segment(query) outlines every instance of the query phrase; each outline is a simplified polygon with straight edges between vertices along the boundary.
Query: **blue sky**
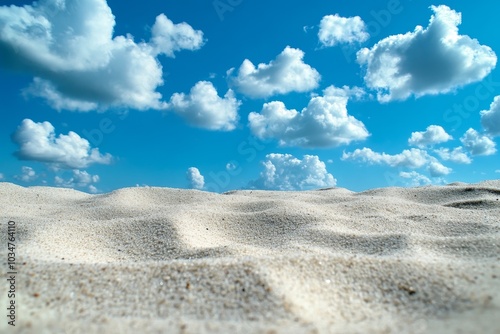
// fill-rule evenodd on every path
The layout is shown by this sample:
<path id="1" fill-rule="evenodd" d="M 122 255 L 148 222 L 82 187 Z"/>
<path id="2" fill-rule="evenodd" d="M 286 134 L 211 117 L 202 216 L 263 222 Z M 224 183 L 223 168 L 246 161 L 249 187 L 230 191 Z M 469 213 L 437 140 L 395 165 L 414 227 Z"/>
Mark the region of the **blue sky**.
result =
<path id="1" fill-rule="evenodd" d="M 496 66 L 500 43 L 496 33 L 500 3 L 489 2 L 385 0 L 381 1 L 274 1 L 223 0 L 147 1 L 85 0 L 47 0 L 39 1 L 4 1 L 0 7 L 0 180 L 25 186 L 42 185 L 73 188 L 96 193 L 137 185 L 200 189 L 221 192 L 233 189 L 263 189 L 300 190 L 337 186 L 357 191 L 376 187 L 475 182 L 499 177 L 498 137 L 500 133 L 500 73 Z"/>

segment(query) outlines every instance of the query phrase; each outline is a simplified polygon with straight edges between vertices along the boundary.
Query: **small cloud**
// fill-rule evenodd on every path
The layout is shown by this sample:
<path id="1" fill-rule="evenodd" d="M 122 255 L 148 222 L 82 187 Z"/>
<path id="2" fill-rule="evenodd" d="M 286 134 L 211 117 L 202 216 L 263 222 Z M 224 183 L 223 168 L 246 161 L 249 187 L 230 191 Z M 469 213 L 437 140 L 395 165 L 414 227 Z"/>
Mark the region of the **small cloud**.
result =
<path id="1" fill-rule="evenodd" d="M 199 30 L 195 30 L 188 24 L 184 22 L 177 24 L 175 24 L 163 14 L 161 14 L 156 17 L 156 21 L 152 28 L 152 37 L 150 43 L 153 49 L 154 55 L 163 54 L 169 57 L 175 58 L 174 52 L 184 50 L 188 50 L 192 51 L 200 49 L 204 45 L 203 32 Z"/>
<path id="2" fill-rule="evenodd" d="M 4 178 L 5 178 L 3 173 L 0 173 L 0 181 L 4 180 Z"/>
<path id="3" fill-rule="evenodd" d="M 445 166 L 435 159 L 432 159 L 432 160 L 429 164 L 428 168 L 429 172 L 432 177 L 438 177 L 447 175 L 451 173 L 452 169 Z"/>
<path id="4" fill-rule="evenodd" d="M 440 158 L 446 161 L 450 161 L 455 163 L 466 164 L 470 164 L 472 161 L 468 155 L 463 151 L 463 147 L 460 146 L 455 148 L 451 150 L 447 148 L 443 148 L 435 149 L 434 152 L 439 155 Z"/>
<path id="5" fill-rule="evenodd" d="M 405 150 L 401 153 L 393 155 L 375 152 L 369 148 L 365 148 L 361 149 L 357 149 L 353 152 L 348 153 L 344 152 L 341 160 L 348 160 L 359 161 L 371 164 L 387 165 L 391 167 L 398 167 L 419 168 L 425 165 L 428 161 L 428 155 L 426 151 L 413 148 L 409 150 Z"/>
<path id="6" fill-rule="evenodd" d="M 346 18 L 347 17 L 341 17 L 337 14 L 333 15 L 328 15 L 323 17 L 320 23 L 320 28 L 318 33 L 318 37 L 321 44 L 326 47 L 331 47 L 341 43 L 348 43 L 363 42 L 369 39 L 369 34 L 366 32 L 367 28 L 363 20 L 358 16 Z"/>
<path id="7" fill-rule="evenodd" d="M 88 188 L 89 193 L 95 194 L 99 192 L 98 188 L 97 188 L 93 185 L 89 185 Z"/>
<path id="8" fill-rule="evenodd" d="M 92 186 L 92 184 L 98 183 L 101 178 L 97 175 L 90 175 L 87 171 L 83 171 L 76 169 L 72 171 L 72 177 L 65 179 L 59 176 L 55 176 L 54 182 L 57 186 L 71 188 L 80 187 L 78 188 L 83 188 Z"/>
<path id="9" fill-rule="evenodd" d="M 275 153 L 266 155 L 266 160 L 261 163 L 264 169 L 260 174 L 260 178 L 250 183 L 250 187 L 261 189 L 288 190 L 303 190 L 326 187 L 332 187 L 336 185 L 336 179 L 327 171 L 325 163 L 319 160 L 319 156 L 309 155 L 305 155 L 302 160 L 296 158 L 289 154 L 278 154 Z"/>
<path id="10" fill-rule="evenodd" d="M 435 157 L 431 156 L 424 150 L 413 148 L 409 150 L 405 150 L 398 154 L 393 155 L 375 152 L 369 148 L 365 148 L 361 149 L 357 149 L 353 152 L 349 153 L 344 152 L 341 160 L 347 160 L 360 161 L 369 164 L 386 165 L 392 167 L 418 169 L 427 166 L 427 168 L 432 177 L 447 175 L 452 172 L 452 169 L 441 164 Z"/>
<path id="11" fill-rule="evenodd" d="M 233 91 L 230 88 L 223 97 L 219 97 L 217 91 L 211 82 L 205 81 L 200 81 L 192 87 L 189 94 L 179 93 L 174 93 L 170 100 L 168 108 L 172 110 L 187 121 L 190 125 L 210 130 L 232 131 L 235 128 L 239 118 L 238 111 L 241 102 L 234 97 Z"/>
<path id="12" fill-rule="evenodd" d="M 24 182 L 32 182 L 38 178 L 38 176 L 33 168 L 27 166 L 23 166 L 21 169 L 22 173 L 23 174 L 14 176 L 14 178 Z"/>
<path id="13" fill-rule="evenodd" d="M 454 139 L 440 126 L 435 125 L 431 125 L 423 132 L 413 132 L 410 139 L 408 141 L 409 145 L 418 147 L 423 148 L 437 144 L 449 141 L 449 140 Z"/>
<path id="14" fill-rule="evenodd" d="M 56 137 L 54 128 L 51 123 L 47 122 L 36 123 L 29 119 L 24 119 L 12 137 L 14 142 L 19 145 L 20 149 L 15 154 L 20 160 L 26 160 L 37 161 L 52 164 L 57 168 L 73 169 L 78 168 L 83 168 L 93 164 L 110 164 L 113 157 L 109 154 L 101 154 L 97 148 L 91 148 L 89 142 L 74 132 L 71 131 L 66 135 L 61 134 Z"/>
<path id="15" fill-rule="evenodd" d="M 417 97 L 445 93 L 452 91 L 459 87 L 481 80 L 489 74 L 496 65 L 497 59 L 496 54 L 489 46 L 481 45 L 477 40 L 465 35 L 458 35 L 458 28 L 462 20 L 461 14 L 444 5 L 430 7 L 434 13 L 431 18 L 427 28 L 417 26 L 413 32 L 390 36 L 381 40 L 371 48 L 364 48 L 357 52 L 357 60 L 359 64 L 366 67 L 365 83 L 370 88 L 377 90 L 378 101 L 385 102 L 396 100 L 404 100 L 413 95 Z"/>
<path id="16" fill-rule="evenodd" d="M 352 89 L 347 87 L 341 88 L 330 86 L 323 91 L 323 96 L 312 97 L 307 106 L 300 112 L 293 109 L 287 109 L 283 102 L 277 101 L 265 103 L 260 113 L 251 112 L 248 117 L 251 130 L 254 135 L 261 139 L 277 138 L 281 146 L 318 147 L 330 147 L 346 145 L 352 142 L 366 139 L 369 134 L 363 123 L 347 113 L 347 102 L 352 95 L 356 98 L 362 94 L 360 89 Z"/>
<path id="17" fill-rule="evenodd" d="M 481 111 L 481 121 L 482 125 L 487 133 L 492 136 L 500 136 L 500 95 L 495 97 L 493 102 L 490 105 L 490 109 Z"/>
<path id="18" fill-rule="evenodd" d="M 496 146 L 495 142 L 490 139 L 487 135 L 480 135 L 475 129 L 469 128 L 466 132 L 460 139 L 460 140 L 465 148 L 468 149 L 471 155 L 482 155 L 486 156 L 495 154 L 497 150 L 496 151 Z"/>
<path id="19" fill-rule="evenodd" d="M 412 181 L 407 185 L 410 186 L 419 186 L 431 184 L 432 182 L 429 178 L 415 171 L 410 171 L 412 172 L 400 172 L 399 174 L 402 178 L 409 179 Z"/>
<path id="20" fill-rule="evenodd" d="M 205 184 L 204 177 L 196 167 L 190 167 L 187 171 L 186 175 L 188 180 L 190 184 L 190 187 L 194 189 L 203 189 Z"/>
<path id="21" fill-rule="evenodd" d="M 286 94 L 292 92 L 308 92 L 318 87 L 321 77 L 317 70 L 308 65 L 303 62 L 304 53 L 302 50 L 293 48 L 287 46 L 277 58 L 268 64 L 261 63 L 256 67 L 250 60 L 245 59 L 240 67 L 236 76 L 233 76 L 234 68 L 227 71 L 229 82 L 240 92 L 246 96 L 253 98 L 265 98 L 279 94 Z"/>

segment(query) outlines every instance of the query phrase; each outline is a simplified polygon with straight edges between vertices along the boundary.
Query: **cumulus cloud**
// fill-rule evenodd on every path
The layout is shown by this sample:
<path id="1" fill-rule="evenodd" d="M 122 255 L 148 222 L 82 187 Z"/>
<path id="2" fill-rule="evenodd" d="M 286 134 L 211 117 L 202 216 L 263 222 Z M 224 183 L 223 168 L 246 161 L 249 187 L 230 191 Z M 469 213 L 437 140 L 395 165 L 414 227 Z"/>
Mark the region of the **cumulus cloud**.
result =
<path id="1" fill-rule="evenodd" d="M 16 156 L 22 160 L 30 160 L 48 163 L 60 168 L 73 169 L 84 168 L 93 164 L 110 164 L 113 157 L 109 154 L 101 154 L 97 148 L 91 148 L 89 142 L 71 130 L 67 135 L 60 134 L 56 137 L 54 128 L 51 123 L 47 122 L 36 123 L 29 119 L 24 119 L 12 137 L 13 141 L 20 146 L 19 151 L 15 152 Z"/>
<path id="2" fill-rule="evenodd" d="M 25 6 L 0 6 L 0 54 L 0 65 L 10 69 L 22 70 L 34 76 L 34 80 L 30 87 L 26 89 L 26 93 L 45 98 L 54 109 L 61 109 L 85 111 L 116 106 L 140 109 L 161 109 L 165 107 L 161 94 L 156 91 L 157 87 L 163 84 L 161 65 L 156 57 L 160 54 L 172 55 L 182 49 L 194 50 L 203 44 L 202 32 L 193 30 L 187 23 L 174 24 L 164 15 L 158 16 L 152 30 L 152 38 L 150 42 L 136 43 L 131 35 L 121 36 L 113 36 L 115 18 L 105 0 L 68 1 L 64 0 L 41 0 Z"/>
<path id="3" fill-rule="evenodd" d="M 440 163 L 437 159 L 433 158 L 430 162 L 428 168 L 429 172 L 432 177 L 438 177 L 447 175 L 451 173 L 452 169 L 445 166 Z"/>
<path id="4" fill-rule="evenodd" d="M 453 139 L 441 126 L 434 125 L 430 125 L 424 132 L 413 132 L 410 139 L 408 141 L 409 145 L 414 146 L 421 148 L 425 148 L 426 146 L 430 146 L 441 143 L 446 142 Z"/>
<path id="5" fill-rule="evenodd" d="M 98 175 L 92 175 L 85 171 L 76 169 L 72 171 L 72 177 L 65 179 L 59 176 L 55 176 L 54 181 L 57 186 L 71 188 L 79 187 L 84 188 L 86 187 L 89 191 L 89 192 L 94 193 L 98 192 L 98 190 L 93 184 L 99 182 L 100 178 Z"/>
<path id="6" fill-rule="evenodd" d="M 99 192 L 99 189 L 97 188 L 93 185 L 89 185 L 88 187 L 88 191 L 93 194 L 95 194 Z"/>
<path id="7" fill-rule="evenodd" d="M 287 46 L 276 58 L 268 64 L 261 63 L 256 67 L 250 60 L 245 59 L 240 67 L 236 76 L 233 75 L 234 67 L 227 71 L 229 81 L 238 91 L 247 96 L 253 98 L 263 98 L 272 96 L 278 94 L 286 94 L 290 92 L 306 92 L 317 88 L 321 77 L 317 70 L 308 65 L 303 62 L 304 53 L 302 50 L 293 48 Z"/>
<path id="8" fill-rule="evenodd" d="M 280 145 L 307 147 L 330 147 L 348 144 L 352 142 L 366 139 L 369 134 L 363 123 L 352 116 L 348 115 L 347 102 L 352 95 L 361 95 L 360 89 L 338 88 L 331 86 L 323 90 L 323 96 L 315 96 L 309 102 L 308 106 L 300 112 L 293 109 L 288 110 L 283 102 L 277 101 L 266 103 L 260 113 L 251 112 L 248 117 L 251 130 L 254 135 L 261 139 L 275 138 L 279 140 Z"/>
<path id="9" fill-rule="evenodd" d="M 495 142 L 490 139 L 487 135 L 481 135 L 475 130 L 471 128 L 466 131 L 466 132 L 460 139 L 464 147 L 473 155 L 492 155 L 496 153 L 496 146 Z"/>
<path id="10" fill-rule="evenodd" d="M 151 44 L 156 54 L 164 54 L 170 57 L 175 57 L 174 53 L 183 50 L 190 50 L 192 51 L 200 49 L 204 43 L 203 36 L 203 32 L 199 30 L 194 30 L 190 25 L 185 22 L 175 24 L 163 14 L 160 14 L 156 19 L 155 23 L 152 28 L 152 36 L 150 44 Z"/>
<path id="11" fill-rule="evenodd" d="M 443 160 L 448 161 L 450 161 L 455 163 L 466 164 L 470 164 L 472 161 L 465 151 L 464 153 L 463 147 L 457 147 L 452 150 L 451 150 L 447 148 L 440 148 L 433 151 Z"/>
<path id="12" fill-rule="evenodd" d="M 357 149 L 353 152 L 348 153 L 344 152 L 341 160 L 348 160 L 359 161 L 371 164 L 387 165 L 393 167 L 406 167 L 415 169 L 424 166 L 428 161 L 428 155 L 426 151 L 413 148 L 409 150 L 405 150 L 401 153 L 393 155 L 375 152 L 369 148 L 365 148 L 361 149 Z"/>
<path id="13" fill-rule="evenodd" d="M 204 177 L 196 167 L 189 167 L 186 174 L 188 180 L 190 184 L 190 187 L 194 189 L 203 189 L 203 188 L 205 184 Z"/>
<path id="14" fill-rule="evenodd" d="M 481 121 L 482 125 L 487 132 L 488 133 L 493 136 L 500 136 L 500 95 L 496 96 L 490 106 L 490 109 L 481 111 Z"/>
<path id="15" fill-rule="evenodd" d="M 427 28 L 417 26 L 413 32 L 390 36 L 380 41 L 371 48 L 364 48 L 357 52 L 358 63 L 366 66 L 366 74 L 364 78 L 367 86 L 377 90 L 379 101 L 403 100 L 408 98 L 412 94 L 418 97 L 429 94 L 445 93 L 470 83 L 482 80 L 496 65 L 497 57 L 490 47 L 480 44 L 477 40 L 465 35 L 458 35 L 458 27 L 461 23 L 461 14 L 445 6 L 430 6 L 434 13 Z"/>
<path id="16" fill-rule="evenodd" d="M 38 176 L 33 168 L 26 166 L 22 166 L 21 171 L 22 172 L 21 175 L 16 175 L 14 176 L 15 178 L 24 182 L 31 182 L 37 179 L 39 177 Z"/>
<path id="17" fill-rule="evenodd" d="M 323 17 L 320 23 L 320 28 L 318 34 L 319 41 L 324 46 L 331 47 L 341 43 L 365 42 L 369 37 L 369 35 L 366 31 L 366 26 L 362 19 L 358 16 L 346 18 L 347 17 L 341 17 L 337 14 L 333 15 L 328 15 Z"/>
<path id="18" fill-rule="evenodd" d="M 200 81 L 192 87 L 189 94 L 179 93 L 174 93 L 170 100 L 168 108 L 173 110 L 190 124 L 194 126 L 211 130 L 216 130 L 229 131 L 234 129 L 238 121 L 238 108 L 242 103 L 234 97 L 233 91 L 230 88 L 223 97 L 219 97 L 217 91 L 211 82 L 204 81 Z"/>
<path id="19" fill-rule="evenodd" d="M 407 185 L 412 186 L 419 186 L 431 184 L 432 182 L 429 178 L 415 171 L 410 171 L 412 172 L 401 172 L 399 173 L 400 177 L 411 180 L 409 184 Z"/>
<path id="20" fill-rule="evenodd" d="M 264 169 L 260 174 L 259 178 L 251 183 L 251 186 L 260 189 L 289 190 L 302 190 L 325 187 L 332 187 L 336 185 L 336 180 L 327 170 L 324 162 L 321 161 L 318 156 L 310 155 L 305 155 L 301 160 L 289 154 L 279 154 L 274 153 L 266 155 L 266 160 L 262 162 Z"/>

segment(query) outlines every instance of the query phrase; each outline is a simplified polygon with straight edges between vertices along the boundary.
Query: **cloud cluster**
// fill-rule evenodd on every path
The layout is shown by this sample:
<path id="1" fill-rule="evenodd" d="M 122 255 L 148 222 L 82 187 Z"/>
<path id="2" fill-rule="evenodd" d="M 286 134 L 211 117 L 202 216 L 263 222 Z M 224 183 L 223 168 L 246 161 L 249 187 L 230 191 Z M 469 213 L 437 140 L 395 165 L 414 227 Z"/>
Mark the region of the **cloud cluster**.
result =
<path id="1" fill-rule="evenodd" d="M 227 71 L 229 82 L 240 92 L 246 96 L 253 98 L 264 98 L 279 94 L 286 94 L 292 92 L 306 92 L 317 88 L 321 77 L 318 71 L 303 61 L 304 53 L 302 50 L 293 48 L 287 46 L 276 58 L 268 64 L 260 63 L 257 67 L 249 60 L 245 58 L 236 75 L 233 75 L 234 67 Z"/>
<path id="2" fill-rule="evenodd" d="M 187 171 L 186 176 L 191 188 L 196 189 L 203 189 L 205 185 L 204 177 L 196 167 L 189 167 Z"/>
<path id="3" fill-rule="evenodd" d="M 405 150 L 401 153 L 393 155 L 375 152 L 369 148 L 365 148 L 361 149 L 357 149 L 352 152 L 343 152 L 342 160 L 348 160 L 359 161 L 371 164 L 387 165 L 391 167 L 405 167 L 414 169 L 419 168 L 428 163 L 428 156 L 427 151 L 413 148 L 409 150 Z"/>
<path id="4" fill-rule="evenodd" d="M 423 148 L 437 144 L 446 142 L 453 139 L 441 126 L 434 125 L 430 125 L 424 132 L 413 132 L 410 139 L 408 141 L 409 145 L 418 147 Z"/>
<path id="5" fill-rule="evenodd" d="M 234 129 L 238 121 L 238 108 L 242 103 L 234 97 L 233 91 L 230 88 L 226 93 L 223 98 L 219 97 L 217 91 L 211 82 L 204 81 L 200 81 L 192 87 L 189 94 L 179 93 L 174 93 L 171 97 L 168 108 L 173 110 L 190 124 L 194 126 L 211 130 L 216 130 L 229 131 Z"/>
<path id="6" fill-rule="evenodd" d="M 277 101 L 266 103 L 260 113 L 251 112 L 248 117 L 251 130 L 254 135 L 261 139 L 268 139 L 275 138 L 279 140 L 280 145 L 307 147 L 330 147 L 348 144 L 352 142 L 366 139 L 369 134 L 363 123 L 352 116 L 348 115 L 347 104 L 350 96 L 361 94 L 359 89 L 339 88 L 331 86 L 324 90 L 323 96 L 315 96 L 309 102 L 308 106 L 300 112 L 293 109 L 288 110 L 283 102 Z"/>
<path id="7" fill-rule="evenodd" d="M 24 182 L 31 182 L 37 179 L 39 177 L 38 176 L 33 168 L 26 166 L 22 166 L 21 171 L 22 172 L 21 175 L 16 175 L 13 177 Z"/>
<path id="8" fill-rule="evenodd" d="M 410 171 L 412 172 L 401 172 L 400 171 L 399 176 L 405 179 L 409 179 L 411 180 L 409 184 L 408 185 L 413 187 L 431 184 L 432 182 L 429 178 L 415 171 Z"/>
<path id="9" fill-rule="evenodd" d="M 29 119 L 24 119 L 12 137 L 13 141 L 19 145 L 19 151 L 15 152 L 16 156 L 22 160 L 29 160 L 42 162 L 51 164 L 55 167 L 70 169 L 84 168 L 94 164 L 110 164 L 113 157 L 109 154 L 101 154 L 97 148 L 91 148 L 89 142 L 74 132 L 71 131 L 66 135 L 61 134 L 56 137 L 55 130 L 51 123 L 47 122 L 36 123 Z"/>
<path id="10" fill-rule="evenodd" d="M 97 175 L 92 175 L 85 171 L 76 169 L 72 171 L 72 175 L 69 179 L 65 179 L 59 176 L 55 176 L 54 181 L 57 186 L 71 188 L 79 187 L 84 188 L 86 187 L 91 193 L 95 193 L 98 191 L 94 184 L 100 181 L 100 177 Z"/>
<path id="11" fill-rule="evenodd" d="M 442 159 L 446 161 L 450 161 L 455 163 L 464 164 L 470 164 L 472 161 L 468 155 L 464 152 L 463 147 L 460 146 L 455 148 L 451 150 L 447 148 L 440 148 L 433 151 Z"/>
<path id="12" fill-rule="evenodd" d="M 33 168 L 26 166 L 22 166 L 22 174 L 20 175 L 16 175 L 15 177 L 20 180 L 26 182 L 31 182 L 35 180 L 38 176 Z"/>
<path id="13" fill-rule="evenodd" d="M 458 26 L 461 22 L 461 14 L 445 6 L 430 6 L 434 13 L 427 28 L 417 26 L 413 32 L 390 36 L 381 40 L 371 48 L 364 48 L 357 52 L 357 59 L 360 64 L 366 66 L 365 82 L 367 86 L 378 91 L 378 99 L 383 102 L 406 99 L 413 94 L 418 97 L 429 94 L 436 94 L 449 92 L 461 86 L 481 80 L 496 66 L 497 57 L 490 47 L 480 44 L 477 40 L 465 35 L 458 35 Z"/>
<path id="14" fill-rule="evenodd" d="M 336 180 L 333 175 L 327 172 L 325 163 L 320 160 L 318 156 L 310 155 L 305 155 L 301 160 L 289 154 L 281 154 L 273 153 L 266 155 L 266 160 L 262 162 L 264 169 L 260 174 L 259 179 L 253 181 L 251 185 L 259 189 L 286 190 L 304 190 L 325 187 L 332 187 L 336 185 Z"/>
<path id="15" fill-rule="evenodd" d="M 0 6 L 0 66 L 25 71 L 34 76 L 34 81 L 26 92 L 46 99 L 53 108 L 84 111 L 115 106 L 120 106 L 138 109 L 161 109 L 165 107 L 161 94 L 156 91 L 157 87 L 163 84 L 162 67 L 156 57 L 160 54 L 170 56 L 182 49 L 195 50 L 203 45 L 203 33 L 195 30 L 185 23 L 174 24 L 163 14 L 158 16 L 152 30 L 152 38 L 150 42 L 135 43 L 132 36 L 113 36 L 115 18 L 105 0 L 68 1 L 64 0 L 41 0 L 25 6 Z"/>
<path id="16" fill-rule="evenodd" d="M 318 37 L 321 44 L 326 47 L 331 47 L 341 43 L 348 43 L 363 42 L 369 39 L 369 35 L 366 31 L 366 26 L 362 19 L 358 16 L 346 18 L 347 17 L 341 17 L 337 14 L 333 15 L 327 15 L 323 17 L 320 23 L 320 28 L 318 33 Z"/>
<path id="17" fill-rule="evenodd" d="M 453 170 L 441 164 L 435 157 L 431 156 L 424 150 L 413 148 L 409 150 L 404 150 L 400 153 L 392 155 L 384 153 L 375 152 L 369 148 L 364 148 L 362 149 L 357 149 L 352 152 L 343 152 L 342 160 L 360 161 L 369 164 L 386 165 L 386 166 L 402 168 L 417 169 L 427 166 L 427 169 L 431 177 L 438 177 L 450 174 Z M 411 178 L 419 182 L 425 180 L 416 173 L 404 172 L 407 173 L 399 176 L 406 178 Z"/>
<path id="18" fill-rule="evenodd" d="M 481 121 L 482 125 L 487 132 L 488 133 L 493 136 L 500 136 L 500 95 L 496 96 L 490 106 L 490 109 L 481 111 Z"/>
<path id="19" fill-rule="evenodd" d="M 464 147 L 473 155 L 481 155 L 485 156 L 492 155 L 496 153 L 496 145 L 494 141 L 486 135 L 482 135 L 470 127 L 460 139 Z"/>

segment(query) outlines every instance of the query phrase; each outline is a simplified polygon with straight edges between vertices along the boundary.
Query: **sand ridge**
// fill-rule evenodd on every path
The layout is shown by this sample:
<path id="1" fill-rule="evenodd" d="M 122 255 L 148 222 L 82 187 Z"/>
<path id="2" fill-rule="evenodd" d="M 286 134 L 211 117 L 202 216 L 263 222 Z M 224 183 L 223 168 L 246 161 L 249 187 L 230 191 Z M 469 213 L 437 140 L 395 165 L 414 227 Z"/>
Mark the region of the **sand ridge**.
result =
<path id="1" fill-rule="evenodd" d="M 17 328 L 18 332 L 93 332 L 120 333 L 140 330 L 172 333 L 227 332 L 272 333 L 457 332 L 468 328 L 486 333 L 499 333 L 500 327 L 494 320 L 500 313 L 500 180 L 471 184 L 455 184 L 414 188 L 383 188 L 357 193 L 341 188 L 299 192 L 255 191 L 245 190 L 218 194 L 192 190 L 147 187 L 122 189 L 105 194 L 91 195 L 68 189 L 41 187 L 26 188 L 0 182 L 2 232 L 10 219 L 16 221 L 18 236 L 17 256 L 20 262 L 19 303 L 24 309 Z M 0 252 L 3 259 L 7 257 L 5 247 Z M 2 292 L 0 302 L 6 303 L 6 295 Z M 0 238 L 4 245 L 7 237 L 4 232 Z"/>

